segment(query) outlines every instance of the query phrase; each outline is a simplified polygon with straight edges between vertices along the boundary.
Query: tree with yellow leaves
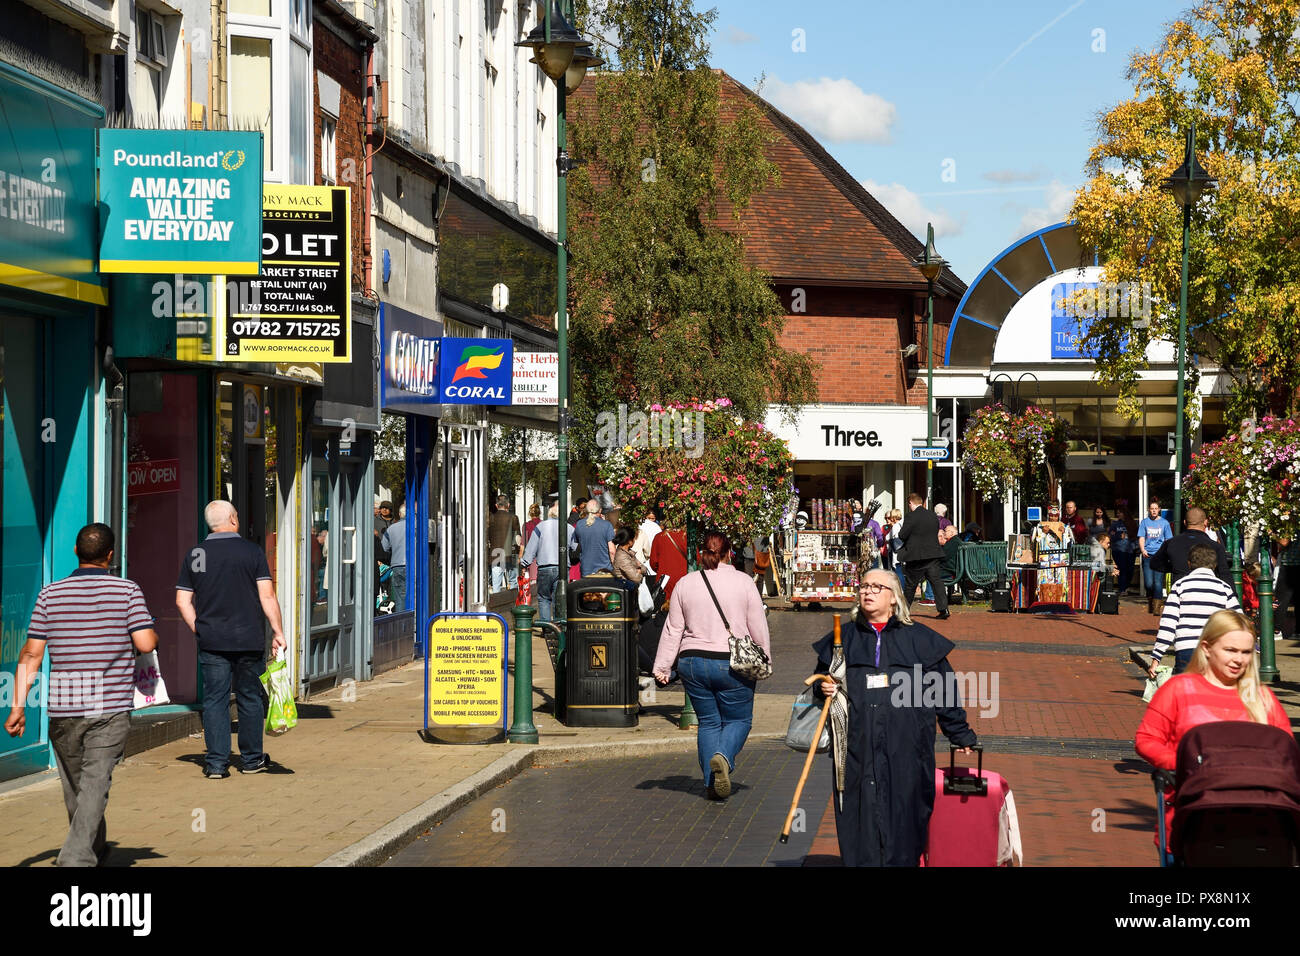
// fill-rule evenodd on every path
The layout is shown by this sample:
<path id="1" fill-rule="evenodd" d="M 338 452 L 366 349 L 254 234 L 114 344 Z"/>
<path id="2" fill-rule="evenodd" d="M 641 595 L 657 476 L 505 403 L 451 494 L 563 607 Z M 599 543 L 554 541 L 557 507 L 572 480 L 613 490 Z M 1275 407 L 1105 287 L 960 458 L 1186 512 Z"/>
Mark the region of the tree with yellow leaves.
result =
<path id="1" fill-rule="evenodd" d="M 1182 210 L 1161 184 L 1183 160 L 1186 130 L 1194 123 L 1198 158 L 1218 184 L 1203 195 L 1191 212 L 1188 302 L 1190 391 L 1198 370 L 1192 356 L 1222 368 L 1232 379 L 1228 416 L 1242 418 L 1266 413 L 1295 416 L 1300 373 L 1300 84 L 1300 0 L 1218 0 L 1203 2 L 1171 24 L 1155 50 L 1133 54 L 1128 75 L 1135 85 L 1134 96 L 1099 117 L 1099 139 L 1087 159 L 1088 182 L 1077 195 L 1072 210 L 1084 249 L 1097 249 L 1107 282 L 1148 283 L 1156 306 L 1148 321 L 1104 314 L 1083 321 L 1080 338 L 1098 355 L 1098 377 L 1131 401 L 1145 360 L 1145 345 L 1157 339 L 1176 340 L 1182 252 Z"/>

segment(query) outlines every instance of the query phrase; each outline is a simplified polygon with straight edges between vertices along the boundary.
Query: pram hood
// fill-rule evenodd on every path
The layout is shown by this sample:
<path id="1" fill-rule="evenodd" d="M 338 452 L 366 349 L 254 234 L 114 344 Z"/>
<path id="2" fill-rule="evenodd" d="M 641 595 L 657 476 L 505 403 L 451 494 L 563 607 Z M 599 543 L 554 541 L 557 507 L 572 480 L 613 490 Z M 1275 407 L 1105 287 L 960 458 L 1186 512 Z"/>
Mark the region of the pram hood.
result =
<path id="1" fill-rule="evenodd" d="M 1170 850 L 1180 854 L 1182 833 L 1191 817 L 1202 811 L 1236 808 L 1270 808 L 1289 814 L 1298 835 L 1300 831 L 1300 748 L 1291 734 L 1272 726 L 1245 721 L 1227 721 L 1202 724 L 1190 729 L 1179 743 L 1177 759 L 1175 813 L 1169 840 Z"/>

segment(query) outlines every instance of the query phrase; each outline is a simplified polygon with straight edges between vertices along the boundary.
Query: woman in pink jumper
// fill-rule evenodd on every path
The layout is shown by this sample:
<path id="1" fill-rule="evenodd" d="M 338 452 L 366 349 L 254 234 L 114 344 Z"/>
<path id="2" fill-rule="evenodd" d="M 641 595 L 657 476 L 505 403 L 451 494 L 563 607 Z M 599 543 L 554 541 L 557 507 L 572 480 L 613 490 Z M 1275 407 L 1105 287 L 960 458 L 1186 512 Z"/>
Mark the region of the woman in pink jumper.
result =
<path id="1" fill-rule="evenodd" d="M 725 799 L 731 794 L 735 760 L 751 730 L 755 682 L 730 671 L 728 632 L 723 615 L 736 638 L 748 634 L 771 657 L 770 642 L 764 605 L 750 578 L 727 563 L 732 549 L 727 537 L 718 531 L 705 533 L 699 560 L 703 570 L 687 574 L 675 588 L 654 665 L 654 676 L 661 685 L 667 685 L 674 662 L 698 717 L 698 756 L 709 799 Z"/>

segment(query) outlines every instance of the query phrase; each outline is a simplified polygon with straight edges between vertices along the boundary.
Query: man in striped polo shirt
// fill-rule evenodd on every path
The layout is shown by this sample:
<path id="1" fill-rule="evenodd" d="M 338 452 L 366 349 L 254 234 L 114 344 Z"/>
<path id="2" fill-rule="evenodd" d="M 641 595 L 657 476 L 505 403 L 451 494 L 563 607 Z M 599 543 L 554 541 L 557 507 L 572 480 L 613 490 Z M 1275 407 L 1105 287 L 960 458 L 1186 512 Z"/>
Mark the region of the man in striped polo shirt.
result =
<path id="1" fill-rule="evenodd" d="M 1216 574 L 1219 553 L 1209 543 L 1195 543 L 1188 552 L 1188 573 L 1177 581 L 1166 599 L 1154 648 L 1151 675 L 1171 645 L 1175 656 L 1174 675 L 1181 674 L 1189 662 L 1199 642 L 1205 623 L 1212 614 L 1223 609 L 1241 611 L 1233 586 L 1223 582 Z"/>
<path id="2" fill-rule="evenodd" d="M 158 639 L 140 587 L 135 582 L 110 575 L 109 570 L 115 535 L 106 524 L 96 523 L 81 528 L 74 545 L 80 566 L 69 577 L 43 587 L 37 597 L 26 641 L 17 665 L 16 698 L 4 728 L 14 738 L 22 735 L 26 727 L 24 703 L 40 671 L 47 644 L 51 659 L 49 689 L 45 696 L 49 717 L 49 734 L 58 765 L 71 828 L 56 860 L 59 866 L 96 866 L 106 851 L 105 813 L 113 767 L 123 757 L 132 707 L 135 654 L 155 650 Z"/>

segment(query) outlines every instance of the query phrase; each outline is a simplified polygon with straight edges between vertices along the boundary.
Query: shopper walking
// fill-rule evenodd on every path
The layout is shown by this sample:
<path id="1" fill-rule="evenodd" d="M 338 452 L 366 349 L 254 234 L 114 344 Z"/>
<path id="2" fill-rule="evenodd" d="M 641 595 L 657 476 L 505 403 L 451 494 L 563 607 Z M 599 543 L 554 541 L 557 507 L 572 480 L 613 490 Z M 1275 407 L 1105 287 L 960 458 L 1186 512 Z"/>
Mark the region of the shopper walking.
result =
<path id="1" fill-rule="evenodd" d="M 583 578 L 602 571 L 612 571 L 614 526 L 601 516 L 601 505 L 598 499 L 592 498 L 586 503 L 587 515 L 570 530 L 569 549 L 580 548 L 580 573 Z"/>
<path id="2" fill-rule="evenodd" d="M 68 577 L 43 587 L 36 598 L 26 641 L 19 654 L 15 675 L 14 700 L 4 727 L 11 737 L 21 737 L 27 731 L 25 702 L 41 670 L 47 646 L 50 654 L 50 677 L 44 693 L 49 719 L 49 739 L 55 752 L 70 828 L 56 860 L 57 866 L 96 866 L 107 853 L 105 814 L 114 766 L 122 758 L 130 725 L 135 654 L 153 651 L 158 643 L 152 619 L 138 584 L 109 574 L 115 536 L 107 524 L 95 523 L 81 528 L 74 543 L 79 567 Z"/>
<path id="3" fill-rule="evenodd" d="M 239 518 L 231 503 L 217 499 L 206 506 L 203 517 L 211 533 L 184 557 L 176 589 L 176 604 L 183 620 L 196 636 L 203 681 L 203 721 L 206 750 L 204 773 L 209 779 L 227 778 L 231 754 L 230 697 L 233 685 L 238 715 L 238 738 L 242 773 L 259 773 L 269 768 L 270 759 L 262 750 L 266 700 L 259 677 L 265 669 L 265 621 L 271 623 L 273 655 L 286 648 L 279 606 L 264 552 L 254 543 L 239 536 Z"/>
<path id="4" fill-rule="evenodd" d="M 523 569 L 534 576 L 536 583 L 536 594 L 539 612 L 538 617 L 539 622 L 552 622 L 554 615 L 554 595 L 558 578 L 559 535 L 558 502 L 549 505 L 547 518 L 539 524 L 529 538 L 521 563 Z"/>
<path id="5" fill-rule="evenodd" d="M 859 603 L 852 624 L 843 631 L 843 652 L 846 669 L 843 688 L 850 700 L 842 793 L 833 800 L 841 858 L 845 866 L 917 866 L 924 849 L 935 798 L 935 721 L 951 743 L 966 752 L 978 742 L 959 700 L 949 696 L 957 685 L 947 658 L 955 645 L 931 629 L 913 621 L 894 574 L 877 570 L 869 572 L 859 587 Z M 818 656 L 815 673 L 828 674 L 832 658 L 832 634 L 812 645 Z M 834 695 L 838 684 L 824 681 L 817 685 L 822 697 Z M 933 687 L 945 688 L 936 702 Z"/>
<path id="6" fill-rule="evenodd" d="M 924 580 L 929 583 L 935 602 L 938 620 L 949 619 L 947 595 L 943 580 L 942 563 L 943 551 L 938 539 L 939 523 L 934 513 L 924 507 L 924 499 L 916 492 L 908 497 L 909 514 L 904 518 L 898 534 L 902 547 L 899 557 L 903 560 L 906 574 L 904 593 L 908 602 L 914 598 L 917 586 Z"/>
<path id="7" fill-rule="evenodd" d="M 1197 646 L 1206 623 L 1212 615 L 1221 610 L 1241 611 L 1233 586 L 1222 581 L 1215 574 L 1217 559 L 1214 549 L 1207 543 L 1193 545 L 1188 558 L 1191 570 L 1172 586 L 1162 612 L 1150 672 L 1153 678 L 1159 663 L 1171 649 L 1175 656 L 1174 675 L 1181 674 L 1186 668 Z"/>
<path id="8" fill-rule="evenodd" d="M 404 502 L 399 508 L 399 518 L 387 527 L 381 537 L 382 544 L 391 553 L 389 597 L 393 604 L 393 612 L 399 613 L 407 609 L 406 601 L 407 581 L 406 530 L 406 508 Z"/>
<path id="9" fill-rule="evenodd" d="M 755 681 L 730 671 L 729 631 L 738 638 L 747 635 L 771 657 L 770 641 L 764 606 L 751 580 L 728 563 L 731 547 L 725 534 L 713 530 L 704 535 L 699 571 L 687 574 L 676 588 L 654 662 L 654 677 L 663 686 L 669 682 L 674 663 L 699 719 L 697 742 L 698 759 L 709 799 L 726 799 L 732 792 L 736 758 L 745 744 L 752 724 Z"/>
<path id="10" fill-rule="evenodd" d="M 1126 593 L 1132 581 L 1135 560 L 1137 552 L 1135 537 L 1130 526 L 1127 512 L 1123 509 L 1117 509 L 1115 520 L 1111 523 L 1109 531 L 1111 542 L 1111 551 L 1118 574 L 1117 586 L 1121 594 Z"/>
<path id="11" fill-rule="evenodd" d="M 1207 534 L 1208 523 L 1205 510 L 1192 505 L 1186 512 L 1186 531 L 1165 539 L 1151 557 L 1150 567 L 1159 574 L 1170 573 L 1172 583 L 1176 583 L 1190 571 L 1188 560 L 1190 549 L 1198 545 L 1210 546 L 1216 553 L 1216 575 L 1226 584 L 1232 584 L 1230 565 L 1224 547 Z"/>
<path id="12" fill-rule="evenodd" d="M 1153 498 L 1149 504 L 1148 515 L 1138 525 L 1138 542 L 1142 565 L 1143 582 L 1148 598 L 1148 612 L 1152 614 L 1158 613 L 1156 603 L 1163 599 L 1163 574 L 1157 572 L 1151 565 L 1151 560 L 1159 550 L 1161 544 L 1172 536 L 1172 530 L 1167 520 L 1161 516 L 1160 501 Z"/>

